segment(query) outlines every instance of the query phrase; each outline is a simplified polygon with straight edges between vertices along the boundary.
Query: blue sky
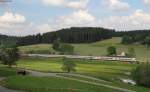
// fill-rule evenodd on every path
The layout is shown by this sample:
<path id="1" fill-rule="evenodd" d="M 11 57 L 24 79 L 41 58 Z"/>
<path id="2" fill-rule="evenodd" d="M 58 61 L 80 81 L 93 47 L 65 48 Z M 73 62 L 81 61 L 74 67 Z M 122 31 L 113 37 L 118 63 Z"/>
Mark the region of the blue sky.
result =
<path id="1" fill-rule="evenodd" d="M 77 27 L 103 27 L 113 29 L 120 31 L 133 30 L 150 29 L 150 0 L 12 0 L 12 2 L 8 3 L 9 4 L 3 3 L 0 4 L 0 33 L 2 34 L 15 35 L 27 35 L 32 34 L 41 33 L 58 30 L 62 28 Z"/>

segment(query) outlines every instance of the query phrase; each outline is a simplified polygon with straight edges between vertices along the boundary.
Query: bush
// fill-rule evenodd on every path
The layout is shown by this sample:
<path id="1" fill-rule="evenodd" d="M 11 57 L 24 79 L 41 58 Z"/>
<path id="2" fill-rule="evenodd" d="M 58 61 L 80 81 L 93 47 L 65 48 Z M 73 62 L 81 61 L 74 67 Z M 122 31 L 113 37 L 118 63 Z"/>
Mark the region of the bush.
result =
<path id="1" fill-rule="evenodd" d="M 134 81 L 136 81 L 137 85 L 145 86 L 146 87 L 150 87 L 150 63 L 147 63 L 139 65 L 136 69 L 133 70 L 132 75 Z"/>
<path id="2" fill-rule="evenodd" d="M 127 56 L 131 58 L 136 57 L 135 49 L 133 48 L 128 48 L 128 51 Z"/>
<path id="3" fill-rule="evenodd" d="M 122 37 L 122 42 L 120 43 L 127 45 L 133 43 L 134 41 L 132 36 L 128 36 L 126 35 Z"/>
<path id="4" fill-rule="evenodd" d="M 108 56 L 112 56 L 117 54 L 116 47 L 112 46 L 108 47 L 107 50 Z"/>
<path id="5" fill-rule="evenodd" d="M 74 50 L 74 47 L 72 45 L 68 44 L 62 44 L 60 48 L 60 52 L 64 54 L 73 54 Z"/>
<path id="6" fill-rule="evenodd" d="M 62 66 L 61 69 L 66 72 L 68 73 L 73 72 L 75 72 L 76 71 L 75 66 L 76 68 L 76 64 L 74 63 L 75 62 L 70 59 L 64 58 L 63 61 L 64 61 Z"/>
<path id="7" fill-rule="evenodd" d="M 60 49 L 61 41 L 58 37 L 56 40 L 54 40 L 52 48 L 57 51 Z"/>
<path id="8" fill-rule="evenodd" d="M 13 47 L 11 48 L 4 48 L 0 49 L 0 55 L 1 59 L 0 57 L 2 63 L 5 65 L 8 65 L 10 68 L 11 66 L 16 64 L 16 60 L 17 62 L 19 58 L 19 55 L 17 47 Z"/>
<path id="9" fill-rule="evenodd" d="M 68 54 L 73 54 L 74 52 L 74 47 L 72 45 L 64 43 L 63 42 L 62 44 L 60 39 L 58 39 L 54 41 L 53 44 L 52 48 L 56 51 L 60 52 L 61 55 Z"/>

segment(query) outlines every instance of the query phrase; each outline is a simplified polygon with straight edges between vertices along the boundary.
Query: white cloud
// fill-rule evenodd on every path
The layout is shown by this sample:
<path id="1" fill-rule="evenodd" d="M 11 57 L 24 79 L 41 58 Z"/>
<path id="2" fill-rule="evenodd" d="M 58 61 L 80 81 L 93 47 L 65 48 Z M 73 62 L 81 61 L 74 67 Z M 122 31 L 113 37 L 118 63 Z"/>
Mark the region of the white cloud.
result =
<path id="1" fill-rule="evenodd" d="M 26 21 L 26 18 L 23 16 L 19 14 L 13 14 L 9 12 L 5 12 L 4 15 L 0 16 L 0 23 L 22 23 Z"/>
<path id="2" fill-rule="evenodd" d="M 39 33 L 43 33 L 47 32 L 52 31 L 52 29 L 50 25 L 46 23 L 37 24 L 35 23 L 27 22 L 26 18 L 24 18 L 26 17 L 20 14 L 16 14 L 9 12 L 5 12 L 4 14 L 0 16 L 0 34 L 13 35 L 22 36 L 35 34 Z"/>
<path id="3" fill-rule="evenodd" d="M 85 9 L 86 8 L 89 1 L 90 0 L 42 0 L 43 4 L 44 4 L 48 6 L 59 6 L 72 8 L 77 9 Z"/>
<path id="4" fill-rule="evenodd" d="M 90 0 L 76 0 L 74 1 L 68 2 L 67 6 L 70 7 L 78 9 L 85 9 L 86 8 L 89 1 Z"/>
<path id="5" fill-rule="evenodd" d="M 65 2 L 64 0 L 42 0 L 42 2 L 46 5 L 58 6 L 62 6 Z"/>
<path id="6" fill-rule="evenodd" d="M 90 14 L 89 14 L 88 10 L 81 10 L 77 11 L 69 15 L 63 16 L 60 17 L 56 19 L 56 23 L 54 23 L 55 25 L 54 24 L 54 29 L 60 28 L 58 29 L 62 28 L 75 27 L 89 26 L 96 25 L 94 24 L 95 22 L 95 17 Z"/>
<path id="7" fill-rule="evenodd" d="M 52 31 L 52 29 L 50 25 L 45 23 L 46 24 L 40 24 L 37 26 L 36 24 L 33 30 L 34 32 L 35 30 L 34 34 L 37 33 L 43 33 Z"/>
<path id="8" fill-rule="evenodd" d="M 14 14 L 10 12 L 5 12 L 4 14 L 0 16 L 0 33 L 12 35 L 18 34 L 22 33 L 22 30 L 26 28 L 24 27 L 29 24 L 27 23 L 26 22 L 26 18 L 22 15 L 18 14 Z"/>
<path id="9" fill-rule="evenodd" d="M 129 9 L 130 7 L 130 5 L 128 3 L 124 2 L 121 0 L 105 0 L 104 2 L 107 7 L 108 5 L 108 8 L 116 11 L 125 11 Z"/>
<path id="10" fill-rule="evenodd" d="M 150 0 L 141 0 L 146 4 L 150 4 Z"/>
<path id="11" fill-rule="evenodd" d="M 136 10 L 134 13 L 128 16 L 112 16 L 108 18 L 104 19 L 103 18 L 100 22 L 100 26 L 106 27 L 107 28 L 111 28 L 122 31 L 123 30 L 135 30 L 146 29 L 150 29 L 150 25 L 149 27 L 150 21 L 150 13 L 147 13 L 141 10 Z"/>
<path id="12" fill-rule="evenodd" d="M 28 23 L 26 19 L 23 15 L 19 14 L 14 14 L 9 12 L 5 12 L 4 14 L 0 16 L 0 33 L 11 35 L 29 35 L 39 33 L 43 33 L 53 31 L 55 31 L 59 29 L 73 27 L 102 27 L 114 29 L 122 31 L 123 30 L 135 30 L 146 29 L 150 29 L 150 25 L 149 27 L 150 21 L 150 13 L 145 12 L 142 10 L 137 10 L 131 14 L 127 16 L 114 16 L 106 17 L 102 19 L 99 19 L 90 14 L 88 10 L 84 10 L 80 9 L 82 10 L 78 10 L 68 15 L 62 16 L 55 19 L 49 23 L 43 23 L 39 24 L 35 23 Z"/>
<path id="13" fill-rule="evenodd" d="M 25 17 L 26 16 L 24 16 L 20 14 L 14 14 L 10 12 L 5 12 L 4 14 L 0 16 L 0 34 L 14 35 L 21 36 L 35 34 L 39 33 L 43 33 L 51 31 L 51 27 L 50 25 L 45 23 L 41 24 L 37 24 L 28 22 L 27 21 Z"/>

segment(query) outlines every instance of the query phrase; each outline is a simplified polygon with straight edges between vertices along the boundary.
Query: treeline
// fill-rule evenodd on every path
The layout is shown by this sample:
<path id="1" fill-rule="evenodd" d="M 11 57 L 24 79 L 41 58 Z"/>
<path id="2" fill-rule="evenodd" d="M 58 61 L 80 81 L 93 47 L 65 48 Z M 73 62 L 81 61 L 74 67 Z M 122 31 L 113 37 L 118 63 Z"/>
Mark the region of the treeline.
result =
<path id="1" fill-rule="evenodd" d="M 131 36 L 138 35 L 146 35 L 150 34 L 150 30 L 134 30 L 130 31 L 117 31 L 112 35 L 116 37 L 121 37 L 125 35 Z"/>
<path id="2" fill-rule="evenodd" d="M 112 33 L 115 31 L 111 30 L 110 30 L 102 28 L 95 28 L 91 27 L 75 28 L 76 27 L 68 29 L 63 29 L 56 32 L 52 32 L 43 34 L 44 39 L 43 40 L 44 43 L 51 42 L 49 43 L 53 42 L 54 39 L 59 38 L 60 38 L 62 42 L 73 43 L 88 43 L 97 41 L 110 38 L 112 37 Z M 51 41 L 50 39 L 51 37 Z"/>
<path id="3" fill-rule="evenodd" d="M 18 37 L 13 36 L 9 36 L 0 34 L 0 41 L 5 40 L 6 41 L 13 40 L 17 40 Z"/>
<path id="4" fill-rule="evenodd" d="M 64 29 L 53 32 L 44 33 L 44 34 L 31 35 L 23 37 L 18 37 L 10 36 L 0 35 L 0 41 L 7 43 L 7 41 L 12 41 L 12 40 L 16 42 L 18 46 L 19 45 L 28 45 L 44 43 L 53 43 L 54 41 L 55 40 L 59 38 L 59 40 L 60 38 L 62 43 L 90 43 L 103 40 L 106 39 L 108 39 L 112 37 L 122 37 L 122 43 L 125 44 L 130 44 L 137 43 L 146 45 L 150 45 L 150 30 L 145 30 L 127 31 L 123 31 L 119 32 L 112 30 L 103 28 L 93 27 L 71 27 L 73 28 Z"/>
<path id="5" fill-rule="evenodd" d="M 10 47 L 16 45 L 18 37 L 13 36 L 1 35 L 0 33 L 0 46 L 3 45 L 5 45 L 5 47 Z"/>
<path id="6" fill-rule="evenodd" d="M 27 37 L 22 37 L 18 38 L 18 42 L 17 40 L 18 45 L 29 45 L 33 44 L 46 43 L 54 43 L 52 42 L 58 38 L 61 39 L 61 42 L 66 43 L 89 43 L 98 41 L 111 38 L 113 33 L 116 31 L 102 28 L 86 27 L 80 28 L 82 27 L 78 28 L 75 28 L 75 27 L 73 28 L 63 29 L 55 32 L 51 32 L 45 33 L 41 35 L 41 34 L 26 36 Z"/>
<path id="7" fill-rule="evenodd" d="M 138 31 L 134 31 L 122 32 L 117 32 L 115 35 L 119 37 L 122 37 L 122 43 L 125 44 L 134 44 L 132 43 L 147 45 L 149 46 L 150 44 L 150 30 L 136 30 Z"/>

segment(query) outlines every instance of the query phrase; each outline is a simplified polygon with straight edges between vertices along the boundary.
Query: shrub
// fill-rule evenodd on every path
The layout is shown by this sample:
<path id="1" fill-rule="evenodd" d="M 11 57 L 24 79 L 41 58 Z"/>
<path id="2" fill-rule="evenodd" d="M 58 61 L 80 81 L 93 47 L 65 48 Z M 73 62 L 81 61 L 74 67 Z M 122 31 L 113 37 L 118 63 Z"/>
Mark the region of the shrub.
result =
<path id="1" fill-rule="evenodd" d="M 73 72 L 75 72 L 76 71 L 75 66 L 76 68 L 76 64 L 70 59 L 64 58 L 63 61 L 64 61 L 63 64 L 61 68 L 62 70 L 68 73 Z"/>
<path id="2" fill-rule="evenodd" d="M 61 41 L 58 37 L 56 40 L 54 40 L 52 48 L 57 51 L 60 49 Z"/>
<path id="3" fill-rule="evenodd" d="M 74 47 L 72 45 L 68 44 L 62 44 L 60 48 L 60 52 L 62 52 L 64 54 L 73 54 L 74 51 Z"/>
<path id="4" fill-rule="evenodd" d="M 116 55 L 117 51 L 116 52 L 116 47 L 112 46 L 108 47 L 107 50 L 108 56 L 111 56 Z"/>
<path id="5" fill-rule="evenodd" d="M 135 57 L 136 57 L 135 49 L 133 48 L 128 48 L 128 51 L 127 56 L 132 58 Z"/>
<path id="6" fill-rule="evenodd" d="M 146 87 L 150 87 L 150 63 L 147 63 L 139 65 L 136 69 L 133 70 L 132 75 L 134 81 L 136 81 L 137 85 L 145 86 Z"/>

